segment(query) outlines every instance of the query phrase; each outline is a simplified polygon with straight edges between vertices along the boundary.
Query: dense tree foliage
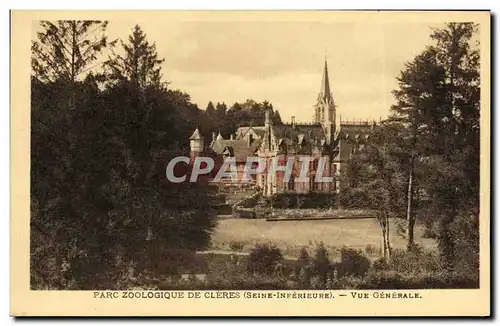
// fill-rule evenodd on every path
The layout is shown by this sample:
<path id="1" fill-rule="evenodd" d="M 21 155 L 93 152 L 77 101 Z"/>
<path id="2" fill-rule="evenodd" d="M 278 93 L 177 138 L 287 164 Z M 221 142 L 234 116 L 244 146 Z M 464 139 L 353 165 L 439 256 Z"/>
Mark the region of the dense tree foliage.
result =
<path id="1" fill-rule="evenodd" d="M 441 256 L 448 269 L 454 269 L 465 262 L 477 272 L 478 265 L 479 171 L 479 58 L 478 45 L 473 42 L 477 27 L 471 23 L 450 23 L 444 28 L 436 30 L 431 35 L 434 43 L 408 63 L 398 78 L 399 88 L 393 92 L 397 103 L 391 109 L 392 115 L 375 133 L 371 143 L 363 150 L 351 158 L 343 172 L 347 188 L 343 195 L 344 203 L 367 205 L 382 212 L 386 211 L 399 218 L 405 218 L 409 249 L 413 246 L 413 228 L 416 219 L 420 219 L 428 228 L 428 233 L 437 237 Z M 373 193 L 384 194 L 391 199 L 373 201 Z M 375 182 L 376 187 L 367 188 Z M 382 157 L 382 164 L 377 164 Z"/>
<path id="2" fill-rule="evenodd" d="M 196 117 L 200 110 L 190 102 L 189 95 L 168 88 L 161 80 L 161 60 L 141 29 L 137 25 L 128 42 L 121 42 L 125 55 L 112 55 L 106 63 L 106 84 L 100 83 L 89 70 L 86 78 L 72 80 L 64 74 L 51 74 L 52 79 L 41 79 L 39 70 L 33 69 L 32 86 L 31 193 L 31 283 L 33 288 L 95 289 L 128 286 L 135 273 L 152 270 L 151 264 L 162 263 L 164 272 L 174 273 L 177 265 L 171 262 L 187 253 L 204 248 L 209 244 L 211 231 L 216 223 L 208 207 L 209 190 L 206 186 L 195 184 L 174 185 L 164 182 L 165 165 L 170 157 L 183 153 L 175 143 L 179 139 L 186 141 L 196 124 Z M 52 24 L 42 24 L 46 31 L 39 36 L 51 33 Z M 75 22 L 59 22 L 57 26 L 73 26 Z M 53 35 L 54 46 L 59 44 L 61 36 Z M 68 101 L 74 95 L 73 100 L 71 110 Z"/>
<path id="3" fill-rule="evenodd" d="M 201 126 L 206 134 L 211 136 L 214 131 L 217 135 L 220 132 L 224 138 L 228 138 L 235 133 L 238 127 L 243 126 L 263 126 L 265 121 L 265 113 L 267 109 L 271 112 L 270 116 L 274 124 L 282 124 L 282 120 L 278 111 L 274 109 L 272 104 L 267 101 L 259 102 L 249 99 L 242 103 L 236 102 L 228 109 L 225 103 L 217 103 L 214 108 L 213 102 L 209 102 L 203 116 L 204 123 Z"/>

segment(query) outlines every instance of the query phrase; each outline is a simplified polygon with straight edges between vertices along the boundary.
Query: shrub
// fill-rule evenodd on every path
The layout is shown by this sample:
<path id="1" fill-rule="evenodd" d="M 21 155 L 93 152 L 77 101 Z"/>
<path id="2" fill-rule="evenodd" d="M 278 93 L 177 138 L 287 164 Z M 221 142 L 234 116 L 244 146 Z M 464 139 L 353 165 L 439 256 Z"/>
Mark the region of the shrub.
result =
<path id="1" fill-rule="evenodd" d="M 352 189 L 348 188 L 340 192 L 339 201 L 342 207 L 346 209 L 352 208 L 365 209 L 369 209 L 371 208 L 369 204 L 370 202 L 368 199 L 367 193 L 356 188 Z"/>
<path id="2" fill-rule="evenodd" d="M 415 245 L 412 250 L 400 249 L 393 249 L 390 263 L 391 267 L 396 271 L 403 273 L 409 273 L 416 274 L 426 272 L 437 272 L 442 270 L 443 266 L 437 253 L 425 251 L 419 246 Z"/>
<path id="3" fill-rule="evenodd" d="M 371 244 L 367 244 L 365 248 L 365 251 L 367 255 L 381 255 L 381 249 L 375 245 Z"/>
<path id="4" fill-rule="evenodd" d="M 424 273 L 413 275 L 407 275 L 393 271 L 383 271 L 367 277 L 358 286 L 358 288 L 367 289 L 432 289 L 461 288 L 465 289 L 472 288 L 478 288 L 479 284 L 479 280 L 469 275 L 462 273 Z"/>
<path id="5" fill-rule="evenodd" d="M 299 254 L 298 261 L 301 266 L 307 265 L 310 261 L 310 256 L 308 251 L 306 247 L 302 247 Z"/>
<path id="6" fill-rule="evenodd" d="M 363 255 L 361 251 L 349 248 L 341 248 L 341 259 L 340 263 L 338 267 L 338 273 L 339 277 L 350 276 L 348 275 L 355 276 L 364 277 L 370 267 L 370 260 Z"/>
<path id="7" fill-rule="evenodd" d="M 389 269 L 390 267 L 390 266 L 387 262 L 385 258 L 379 258 L 373 262 L 373 267 L 375 271 L 384 271 Z"/>
<path id="8" fill-rule="evenodd" d="M 232 240 L 231 242 L 230 240 L 229 246 L 232 251 L 242 251 L 242 250 L 244 246 L 244 242 L 240 241 Z"/>
<path id="9" fill-rule="evenodd" d="M 324 285 L 326 282 L 327 275 L 331 270 L 331 266 L 327 251 L 322 241 L 317 247 L 315 253 L 312 263 L 314 267 L 314 271 L 315 275 L 319 276 Z"/>
<path id="10" fill-rule="evenodd" d="M 274 208 L 282 209 L 297 208 L 307 209 L 314 208 L 330 208 L 336 205 L 337 201 L 337 195 L 334 193 L 316 193 L 312 192 L 308 194 L 300 194 L 292 192 L 276 194 L 266 199 L 266 205 L 272 204 Z"/>
<path id="11" fill-rule="evenodd" d="M 298 287 L 301 289 L 310 289 L 311 287 L 311 279 L 313 276 L 314 268 L 311 264 L 307 264 L 300 269 L 299 272 L 297 279 Z"/>
<path id="12" fill-rule="evenodd" d="M 247 267 L 249 272 L 253 273 L 269 275 L 273 274 L 275 270 L 277 265 L 283 261 L 283 256 L 280 249 L 274 245 L 270 244 L 257 244 L 252 250 L 250 254 Z"/>
<path id="13" fill-rule="evenodd" d="M 479 274 L 479 219 L 477 215 L 473 213 L 461 212 L 450 225 L 450 231 L 453 241 L 454 256 L 455 260 L 454 264 L 455 270 L 468 270 L 476 274 Z"/>

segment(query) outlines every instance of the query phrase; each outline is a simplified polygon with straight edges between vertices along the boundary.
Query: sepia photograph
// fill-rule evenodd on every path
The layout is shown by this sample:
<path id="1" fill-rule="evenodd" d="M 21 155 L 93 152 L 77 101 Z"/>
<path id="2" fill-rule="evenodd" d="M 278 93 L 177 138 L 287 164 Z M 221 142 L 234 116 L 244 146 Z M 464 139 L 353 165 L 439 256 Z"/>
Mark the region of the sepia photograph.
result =
<path id="1" fill-rule="evenodd" d="M 29 35 L 24 48 L 29 56 L 29 88 L 23 93 L 28 106 L 23 117 L 28 161 L 25 173 L 28 181 L 22 210 L 30 213 L 24 240 L 30 253 L 26 266 L 30 293 L 69 291 L 88 293 L 88 299 L 121 298 L 170 298 L 200 291 L 202 299 L 318 299 L 354 300 L 357 296 L 382 300 L 384 306 L 400 300 L 426 300 L 420 290 L 478 290 L 489 286 L 489 196 L 489 142 L 489 44 L 490 12 L 461 12 L 459 16 L 429 13 L 366 12 L 352 13 L 309 12 L 302 15 L 283 12 L 157 12 L 153 14 L 84 14 L 79 17 L 32 15 L 21 24 L 22 11 L 14 22 Z"/>

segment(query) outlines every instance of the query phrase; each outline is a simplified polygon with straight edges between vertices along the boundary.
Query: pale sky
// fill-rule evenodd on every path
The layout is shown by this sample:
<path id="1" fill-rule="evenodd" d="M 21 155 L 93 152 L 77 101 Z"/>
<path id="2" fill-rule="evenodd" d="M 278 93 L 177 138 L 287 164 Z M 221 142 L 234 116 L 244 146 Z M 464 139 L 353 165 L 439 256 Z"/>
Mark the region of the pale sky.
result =
<path id="1" fill-rule="evenodd" d="M 156 42 L 157 50 L 160 56 L 166 59 L 163 68 L 164 79 L 171 82 L 170 87 L 190 93 L 192 99 L 201 109 L 205 109 L 209 101 L 224 102 L 229 106 L 236 102 L 242 102 L 249 98 L 259 101 L 267 100 L 279 111 L 284 121 L 289 121 L 291 116 L 295 116 L 297 121 L 313 121 L 313 109 L 321 83 L 325 54 L 328 62 L 331 89 L 338 108 L 337 116 L 341 115 L 343 119 L 378 119 L 386 116 L 393 101 L 391 91 L 397 87 L 396 78 L 406 63 L 431 43 L 431 27 L 430 23 L 410 22 L 375 22 L 359 20 L 334 22 L 280 21 L 207 21 L 149 20 L 114 20 L 110 19 L 107 33 L 110 38 L 127 38 L 135 24 L 139 24 L 147 35 L 148 40 Z"/>

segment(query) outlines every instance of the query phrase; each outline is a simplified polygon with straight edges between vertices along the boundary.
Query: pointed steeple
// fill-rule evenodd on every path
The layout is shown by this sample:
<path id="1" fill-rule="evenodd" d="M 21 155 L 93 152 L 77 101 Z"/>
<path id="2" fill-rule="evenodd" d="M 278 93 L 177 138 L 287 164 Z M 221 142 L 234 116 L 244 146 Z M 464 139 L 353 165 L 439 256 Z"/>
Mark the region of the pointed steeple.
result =
<path id="1" fill-rule="evenodd" d="M 217 140 L 223 140 L 223 138 L 219 130 L 219 133 L 216 139 Z"/>
<path id="2" fill-rule="evenodd" d="M 198 155 L 203 152 L 204 148 L 204 138 L 202 134 L 200 132 L 198 128 L 196 128 L 196 129 L 193 133 L 189 139 L 190 143 L 191 157 L 194 157 Z"/>
<path id="3" fill-rule="evenodd" d="M 200 132 L 198 128 L 196 128 L 196 129 L 193 133 L 189 139 L 192 140 L 198 140 L 203 139 L 203 137 Z"/>
<path id="4" fill-rule="evenodd" d="M 332 137 L 335 133 L 336 115 L 336 108 L 334 100 L 331 92 L 329 80 L 328 69 L 326 58 L 325 57 L 325 62 L 321 87 L 315 107 L 315 122 L 322 124 L 325 133 L 326 139 L 326 144 L 330 145 Z"/>
<path id="5" fill-rule="evenodd" d="M 323 99 L 327 100 L 331 98 L 331 94 L 329 82 L 329 81 L 327 62 L 325 58 L 325 63 L 324 68 L 322 81 L 321 88 L 319 94 L 319 96 Z"/>

